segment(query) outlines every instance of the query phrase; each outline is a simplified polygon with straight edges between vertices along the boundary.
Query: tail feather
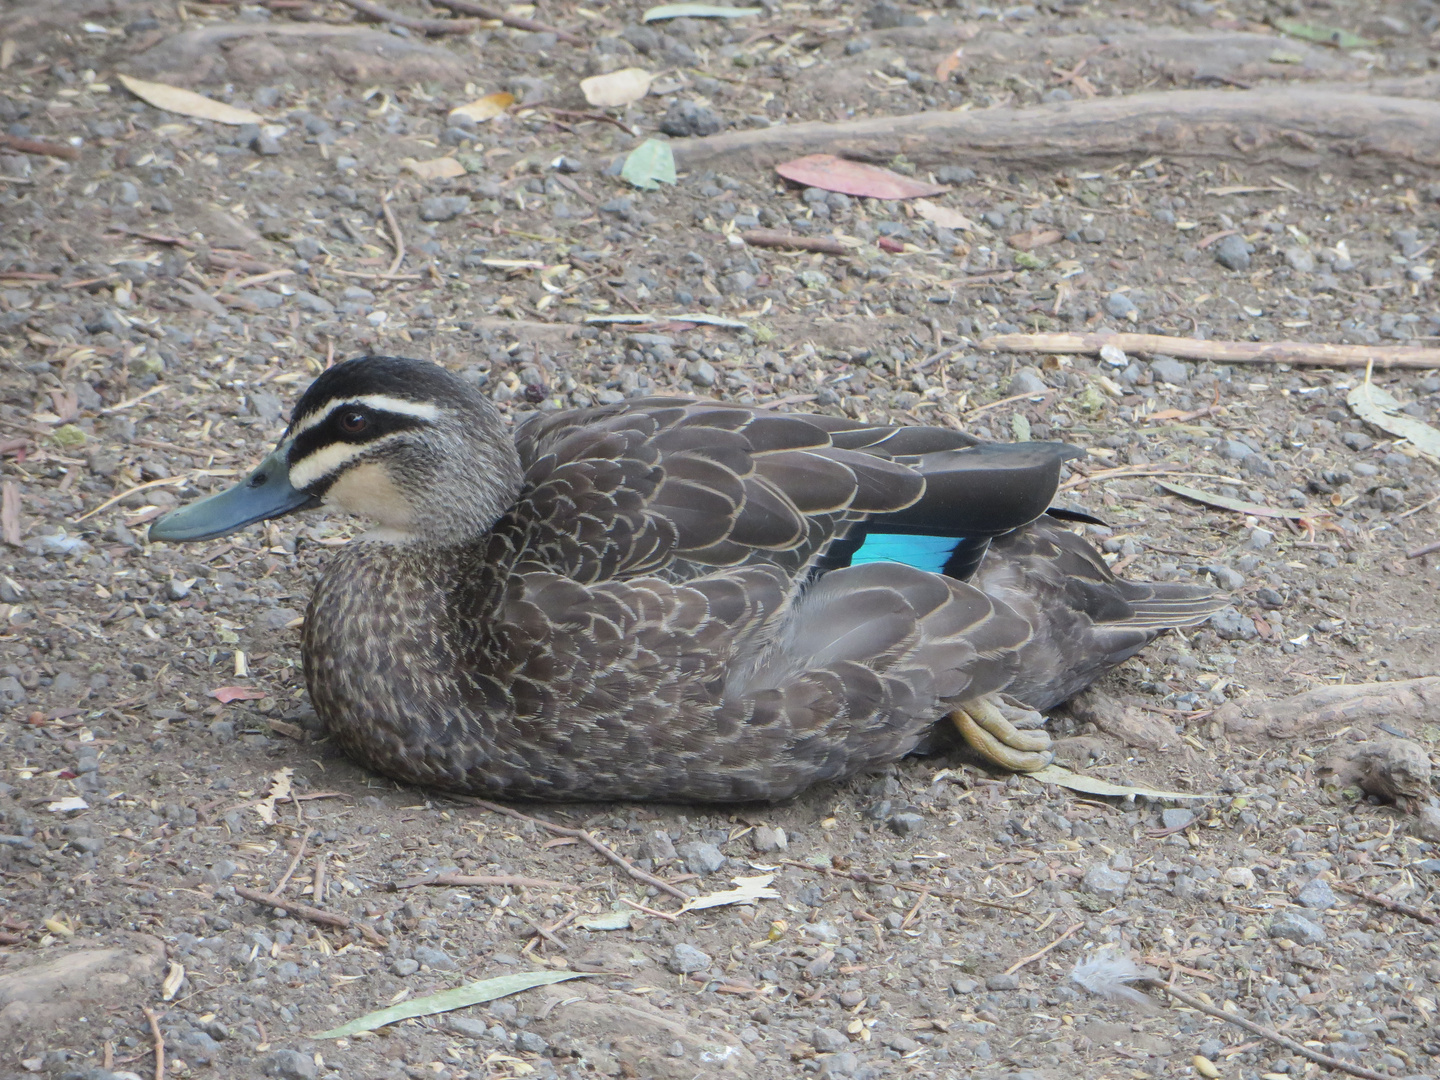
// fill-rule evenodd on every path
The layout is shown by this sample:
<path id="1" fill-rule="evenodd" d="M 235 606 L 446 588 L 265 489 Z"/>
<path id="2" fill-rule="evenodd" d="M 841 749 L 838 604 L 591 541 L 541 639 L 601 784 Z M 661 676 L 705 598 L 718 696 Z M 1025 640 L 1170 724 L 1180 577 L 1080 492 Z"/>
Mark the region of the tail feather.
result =
<path id="1" fill-rule="evenodd" d="M 1125 619 L 1126 625 L 1138 629 L 1160 630 L 1199 624 L 1230 603 L 1228 598 L 1204 586 L 1173 583 L 1140 583 L 1124 582 L 1127 601 L 1131 608 L 1131 614 Z"/>

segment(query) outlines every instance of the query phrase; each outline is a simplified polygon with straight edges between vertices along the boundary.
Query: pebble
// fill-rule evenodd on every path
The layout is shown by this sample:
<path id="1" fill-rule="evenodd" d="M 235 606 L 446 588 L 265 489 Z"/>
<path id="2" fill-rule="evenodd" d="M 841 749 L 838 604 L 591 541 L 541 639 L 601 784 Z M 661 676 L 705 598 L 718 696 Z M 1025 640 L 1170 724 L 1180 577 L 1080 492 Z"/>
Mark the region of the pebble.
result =
<path id="1" fill-rule="evenodd" d="M 834 1053 L 846 1050 L 849 1046 L 849 1039 L 845 1034 L 834 1028 L 816 1027 L 811 1032 L 810 1041 L 815 1050 L 820 1053 Z"/>
<path id="2" fill-rule="evenodd" d="M 685 975 L 707 970 L 712 962 L 712 957 L 695 947 L 686 943 L 679 943 L 674 946 L 666 960 L 666 965 L 673 973 Z"/>
<path id="3" fill-rule="evenodd" d="M 757 853 L 766 853 L 786 850 L 788 842 L 784 829 L 765 826 L 759 826 L 751 836 L 752 845 Z"/>
<path id="4" fill-rule="evenodd" d="M 1006 991 L 1019 989 L 1019 977 L 1018 973 L 1001 973 L 989 976 L 985 980 L 986 989 L 992 991 Z"/>
<path id="5" fill-rule="evenodd" d="M 1419 810 L 1411 827 L 1416 837 L 1431 843 L 1440 844 L 1440 808 L 1432 806 L 1425 806 Z M 1426 860 L 1439 863 L 1440 860 Z"/>
<path id="6" fill-rule="evenodd" d="M 1097 897 L 1109 901 L 1118 901 L 1123 895 L 1130 881 L 1130 875 L 1116 871 L 1098 863 L 1087 870 L 1082 880 L 1086 890 Z"/>
<path id="7" fill-rule="evenodd" d="M 414 959 L 421 964 L 435 970 L 448 971 L 457 969 L 458 965 L 444 950 L 424 945 L 415 947 L 413 951 Z"/>
<path id="8" fill-rule="evenodd" d="M 413 959 L 407 958 L 401 958 L 392 962 L 391 967 L 391 972 L 398 977 L 406 977 L 415 973 L 419 970 L 420 966 L 419 962 Z"/>
<path id="9" fill-rule="evenodd" d="M 316 1080 L 317 1070 L 313 1056 L 289 1049 L 283 1049 L 272 1052 L 260 1062 L 265 1076 L 276 1077 L 286 1080 Z"/>
<path id="10" fill-rule="evenodd" d="M 1162 823 L 1164 828 L 1177 830 L 1185 827 L 1195 821 L 1197 816 L 1194 811 L 1186 808 L 1168 808 L 1162 811 Z"/>
<path id="11" fill-rule="evenodd" d="M 1297 895 L 1295 901 L 1304 907 L 1316 910 L 1328 909 L 1338 903 L 1338 899 L 1329 884 L 1321 878 L 1316 878 L 1303 887 Z"/>
<path id="12" fill-rule="evenodd" d="M 724 867 L 727 861 L 726 857 L 714 844 L 699 842 L 691 842 L 680 846 L 677 850 L 679 856 L 685 860 L 687 870 L 692 873 L 703 875 L 714 873 Z"/>
<path id="13" fill-rule="evenodd" d="M 471 199 L 467 196 L 434 196 L 423 199 L 420 204 L 419 216 L 422 221 L 431 222 L 447 222 L 469 211 L 471 207 Z"/>
<path id="14" fill-rule="evenodd" d="M 1342 434 L 1341 441 L 1350 450 L 1358 452 L 1368 450 L 1374 445 L 1374 439 L 1360 431 L 1347 431 Z"/>
<path id="15" fill-rule="evenodd" d="M 921 814 L 909 811 L 892 814 L 885 822 L 891 831 L 900 836 L 910 836 L 918 833 L 924 829 L 925 819 Z"/>
<path id="16" fill-rule="evenodd" d="M 519 1051 L 538 1054 L 546 1054 L 549 1049 L 549 1043 L 545 1038 L 534 1032 L 522 1030 L 515 1035 L 515 1048 Z"/>
<path id="17" fill-rule="evenodd" d="M 1209 624 L 1223 640 L 1251 640 L 1259 635 L 1252 619 L 1243 615 L 1233 606 L 1227 606 L 1211 616 Z"/>
<path id="18" fill-rule="evenodd" d="M 1191 371 L 1190 366 L 1172 357 L 1156 356 L 1150 365 L 1152 373 L 1155 379 L 1171 385 L 1180 386 L 1189 382 Z"/>
<path id="19" fill-rule="evenodd" d="M 1006 396 L 1042 393 L 1049 389 L 1039 371 L 1032 367 L 1024 366 L 1016 370 L 1009 380 L 1006 387 Z"/>
<path id="20" fill-rule="evenodd" d="M 1250 267 L 1253 248 L 1243 237 L 1236 233 L 1225 237 L 1215 245 L 1214 254 L 1215 260 L 1226 269 L 1242 271 Z"/>
<path id="21" fill-rule="evenodd" d="M 1268 932 L 1272 938 L 1285 938 L 1307 946 L 1313 946 L 1325 942 L 1328 935 L 1322 927 L 1297 913 L 1289 912 L 1281 912 L 1271 922 Z"/>
<path id="22" fill-rule="evenodd" d="M 476 1040 L 482 1040 L 488 1037 L 488 1027 L 484 1021 L 462 1016 L 450 1016 L 445 1023 L 446 1029 L 459 1036 Z"/>
<path id="23" fill-rule="evenodd" d="M 1313 273 L 1316 267 L 1316 258 L 1308 249 L 1298 246 L 1289 246 L 1284 250 L 1283 257 L 1290 268 L 1301 273 Z"/>
<path id="24" fill-rule="evenodd" d="M 1138 306 L 1123 292 L 1113 292 L 1106 297 L 1104 304 L 1106 312 L 1115 318 L 1127 320 L 1133 322 L 1137 320 L 1139 311 Z"/>
<path id="25" fill-rule="evenodd" d="M 689 100 L 674 100 L 669 106 L 660 123 L 660 130 L 665 134 L 674 137 L 707 136 L 715 134 L 722 130 L 723 123 L 720 117 L 714 110 Z"/>

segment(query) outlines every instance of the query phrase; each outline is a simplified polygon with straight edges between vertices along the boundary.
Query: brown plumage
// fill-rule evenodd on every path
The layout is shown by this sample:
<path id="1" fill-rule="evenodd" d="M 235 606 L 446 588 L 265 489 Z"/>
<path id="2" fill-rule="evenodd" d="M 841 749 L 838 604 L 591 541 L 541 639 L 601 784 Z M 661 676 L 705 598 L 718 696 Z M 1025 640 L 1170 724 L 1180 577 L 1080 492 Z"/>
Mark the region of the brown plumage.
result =
<path id="1" fill-rule="evenodd" d="M 379 517 L 392 543 L 351 543 L 329 564 L 307 611 L 303 648 L 310 696 L 336 741 L 358 760 L 398 780 L 495 796 L 568 799 L 777 800 L 912 751 L 949 710 L 1005 691 L 1033 707 L 1062 700 L 1168 627 L 1198 621 L 1219 605 L 1206 589 L 1118 582 L 1084 540 L 1042 519 L 1068 451 L 1056 443 L 992 447 L 943 428 L 892 428 L 701 402 L 655 399 L 529 418 L 510 436 L 486 398 L 432 364 L 373 356 L 340 365 L 320 377 L 297 406 L 286 440 L 231 501 L 265 497 L 266 506 L 185 507 L 156 524 L 158 538 L 195 539 L 319 501 Z M 956 546 L 943 573 L 890 561 L 862 562 L 866 530 L 933 533 L 936 522 Z"/>

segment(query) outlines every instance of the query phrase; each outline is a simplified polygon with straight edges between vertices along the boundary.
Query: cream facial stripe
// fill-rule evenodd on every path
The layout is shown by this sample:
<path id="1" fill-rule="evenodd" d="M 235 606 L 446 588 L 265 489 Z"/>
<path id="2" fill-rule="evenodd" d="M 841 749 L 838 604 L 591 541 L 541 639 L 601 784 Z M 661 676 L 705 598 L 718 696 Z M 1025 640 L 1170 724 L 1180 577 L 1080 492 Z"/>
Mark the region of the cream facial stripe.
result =
<path id="1" fill-rule="evenodd" d="M 301 418 L 291 432 L 292 437 L 296 437 L 323 422 L 337 409 L 359 406 L 367 407 L 376 411 L 397 414 L 432 422 L 439 418 L 441 411 L 434 403 L 413 401 L 384 394 L 370 394 L 329 401 L 320 409 Z"/>
<path id="2" fill-rule="evenodd" d="M 322 446 L 292 465 L 289 472 L 290 485 L 298 491 L 308 488 L 318 480 L 336 473 L 357 457 L 368 454 L 376 448 L 396 439 L 402 434 L 398 432 L 367 442 L 358 444 L 342 442 L 330 443 Z"/>

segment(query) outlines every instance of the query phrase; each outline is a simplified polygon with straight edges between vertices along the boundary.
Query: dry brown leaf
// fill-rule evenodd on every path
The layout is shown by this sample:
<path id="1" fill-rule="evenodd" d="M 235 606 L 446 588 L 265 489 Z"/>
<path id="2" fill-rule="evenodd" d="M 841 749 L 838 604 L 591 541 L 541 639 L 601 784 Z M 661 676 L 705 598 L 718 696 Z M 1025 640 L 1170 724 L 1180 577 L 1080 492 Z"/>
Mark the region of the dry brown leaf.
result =
<path id="1" fill-rule="evenodd" d="M 940 61 L 935 70 L 935 77 L 938 82 L 944 83 L 948 82 L 951 76 L 958 68 L 963 57 L 964 50 L 962 46 L 957 48 Z"/>
<path id="2" fill-rule="evenodd" d="M 208 692 L 208 696 L 215 697 L 221 704 L 226 704 L 241 700 L 259 700 L 265 696 L 265 692 L 253 688 L 234 686 L 223 686 Z"/>
<path id="3" fill-rule="evenodd" d="M 423 180 L 429 180 L 453 178 L 465 175 L 468 170 L 454 157 L 443 157 L 421 161 L 408 157 L 401 159 L 400 164 Z"/>
<path id="4" fill-rule="evenodd" d="M 292 789 L 291 780 L 293 769 L 289 767 L 284 767 L 273 774 L 272 781 L 269 793 L 265 799 L 255 805 L 255 809 L 257 813 L 267 825 L 274 824 L 276 816 L 275 805 L 279 799 L 289 797 Z"/>
<path id="5" fill-rule="evenodd" d="M 912 204 L 918 216 L 942 228 L 953 230 L 976 230 L 976 224 L 965 215 L 954 209 L 937 204 L 925 199 L 918 199 Z"/>
<path id="6" fill-rule="evenodd" d="M 172 113 L 229 125 L 260 124 L 265 119 L 257 113 L 220 102 L 188 90 L 161 83 L 151 82 L 120 74 L 116 77 L 133 94 L 152 106 Z"/>
<path id="7" fill-rule="evenodd" d="M 476 100 L 450 110 L 450 117 L 464 117 L 476 122 L 483 122 L 502 114 L 517 101 L 512 94 L 503 91 L 488 94 Z"/>
<path id="8" fill-rule="evenodd" d="M 580 87 L 588 103 L 597 107 L 622 107 L 645 97 L 655 76 L 644 69 L 632 67 L 585 79 L 580 82 Z"/>
<path id="9" fill-rule="evenodd" d="M 914 179 L 888 169 L 842 158 L 829 154 L 813 154 L 775 166 L 777 174 L 792 182 L 849 195 L 887 200 L 908 199 L 942 194 L 948 190 L 945 186 Z"/>
<path id="10" fill-rule="evenodd" d="M 1009 245 L 1018 250 L 1027 251 L 1059 241 L 1063 235 L 1057 230 L 1032 230 L 1015 234 L 1008 238 Z"/>

